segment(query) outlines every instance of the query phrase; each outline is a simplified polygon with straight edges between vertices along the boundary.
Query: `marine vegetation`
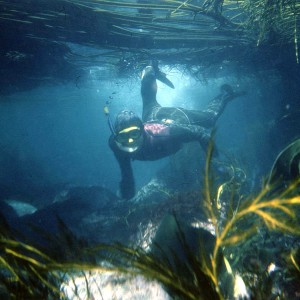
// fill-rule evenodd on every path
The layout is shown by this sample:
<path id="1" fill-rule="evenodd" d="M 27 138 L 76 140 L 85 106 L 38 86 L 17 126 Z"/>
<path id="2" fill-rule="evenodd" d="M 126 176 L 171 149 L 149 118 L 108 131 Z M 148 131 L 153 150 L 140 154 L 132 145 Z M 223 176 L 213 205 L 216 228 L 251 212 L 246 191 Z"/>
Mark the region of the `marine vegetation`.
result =
<path id="1" fill-rule="evenodd" d="M 66 238 L 60 240 L 62 254 L 71 244 L 73 248 L 80 246 L 75 255 L 62 255 L 63 259 L 54 258 L 51 255 L 16 239 L 5 223 L 1 224 L 0 248 L 1 254 L 0 286 L 2 299 L 69 299 L 61 287 L 67 280 L 73 282 L 73 299 L 79 296 L 82 287 L 76 287 L 76 277 L 80 275 L 84 278 L 86 295 L 92 299 L 92 290 L 88 278 L 89 272 L 113 272 L 134 278 L 141 276 L 148 280 L 159 282 L 173 299 L 233 299 L 238 296 L 237 283 L 245 282 L 243 297 L 250 297 L 254 299 L 294 299 L 300 277 L 300 246 L 294 237 L 300 235 L 300 225 L 297 217 L 300 207 L 299 180 L 294 181 L 285 189 L 279 192 L 267 183 L 257 195 L 235 197 L 234 191 L 229 199 L 227 192 L 225 200 L 220 183 L 215 180 L 211 164 L 213 149 L 212 145 L 208 149 L 203 197 L 207 220 L 211 226 L 213 234 L 206 229 L 209 227 L 196 228 L 187 223 L 178 216 L 166 216 L 160 223 L 149 252 L 139 247 L 117 244 L 105 244 L 83 247 L 81 243 L 76 244 L 76 238 L 63 231 Z M 278 248 L 282 256 L 277 258 L 272 254 L 273 248 Z M 270 235 L 276 235 L 275 244 L 268 245 Z M 101 283 L 97 291 L 101 295 Z"/>
<path id="2" fill-rule="evenodd" d="M 56 285 L 57 279 L 59 279 L 58 273 L 51 266 L 54 262 L 50 257 L 34 247 L 25 243 L 19 241 L 14 238 L 12 233 L 7 225 L 2 219 L 0 241 L 0 249 L 1 253 L 0 260 L 0 283 L 1 299 L 34 299 L 38 298 L 43 299 L 59 294 L 59 289 Z"/>
<path id="3" fill-rule="evenodd" d="M 241 65 L 249 68 L 253 63 L 253 59 L 263 63 L 256 65 L 266 71 L 270 54 L 277 54 L 282 58 L 290 55 L 295 63 L 299 63 L 299 25 L 300 5 L 298 0 L 242 0 L 238 1 L 224 0 L 183 1 L 173 0 L 156 1 L 152 0 L 121 0 L 117 1 L 99 0 L 75 0 L 47 2 L 40 3 L 35 0 L 20 3 L 4 0 L 2 4 L 3 8 L 0 12 L 0 17 L 5 26 L 12 28 L 8 35 L 15 33 L 14 28 L 20 22 L 29 41 L 44 39 L 46 35 L 49 40 L 56 44 L 60 41 L 88 46 L 93 46 L 100 50 L 87 54 L 79 53 L 68 44 L 69 49 L 64 45 L 65 56 L 68 60 L 81 66 L 92 65 L 99 65 L 110 70 L 116 68 L 120 74 L 131 73 L 134 68 L 141 70 L 140 63 L 153 57 L 173 67 L 180 65 L 185 66 L 187 71 L 196 77 L 207 75 L 214 76 L 221 65 Z M 18 51 L 9 49 L 5 55 L 7 59 L 14 61 L 22 61 L 31 56 L 30 49 L 22 49 Z M 275 63 L 271 61 L 267 68 L 274 69 Z M 31 29 L 40 27 L 39 32 Z M 35 34 L 27 34 L 32 30 Z"/>
<path id="4" fill-rule="evenodd" d="M 212 151 L 212 146 L 207 157 L 204 196 L 204 202 L 208 219 L 214 230 L 214 238 L 210 237 L 207 231 L 203 232 L 196 229 L 191 233 L 192 228 L 176 219 L 177 229 L 175 235 L 166 222 L 162 221 L 162 228 L 168 228 L 168 232 L 159 239 L 154 238 L 154 246 L 158 247 L 161 251 L 146 252 L 140 248 L 136 249 L 119 245 L 112 246 L 111 250 L 117 254 L 110 260 L 113 265 L 121 266 L 124 258 L 129 265 L 118 270 L 136 275 L 142 275 L 149 279 L 159 281 L 175 299 L 232 299 L 239 296 L 238 285 L 243 277 L 248 292 L 243 292 L 242 296 L 254 299 L 270 299 L 275 296 L 279 299 L 291 299 L 296 296 L 297 290 L 289 293 L 283 289 L 289 289 L 292 285 L 286 287 L 283 281 L 298 282 L 300 273 L 299 262 L 299 244 L 285 240 L 285 243 L 290 245 L 283 255 L 284 259 L 278 259 L 281 270 L 276 276 L 283 277 L 279 279 L 274 277 L 272 273 L 277 266 L 272 261 L 273 257 L 267 248 L 267 237 L 261 238 L 260 235 L 275 233 L 278 243 L 271 247 L 278 247 L 279 251 L 283 251 L 280 244 L 284 242 L 284 238 L 289 239 L 300 234 L 300 226 L 297 214 L 300 205 L 299 186 L 299 180 L 292 183 L 283 191 L 278 194 L 270 185 L 266 184 L 257 195 L 246 198 L 238 199 L 238 206 L 234 206 L 235 202 L 234 194 L 230 199 L 226 199 L 225 210 L 220 207 L 222 201 L 219 187 L 212 188 L 214 181 L 210 167 Z M 242 261 L 249 258 L 249 252 L 256 253 L 254 261 L 249 261 L 247 266 L 243 265 Z M 192 245 L 191 240 L 198 240 L 198 245 Z M 255 245 L 258 239 L 263 245 Z M 268 259 L 263 260 L 263 256 L 269 255 Z M 287 274 L 287 269 L 294 270 Z M 256 264 L 261 264 L 257 268 Z"/>
<path id="5" fill-rule="evenodd" d="M 300 199 L 299 192 L 299 185 L 300 179 L 294 181 L 284 190 L 278 194 L 271 184 L 266 183 L 260 192 L 255 196 L 251 195 L 250 197 L 244 199 L 240 199 L 237 207 L 233 206 L 234 194 L 231 199 L 226 199 L 227 203 L 227 208 L 225 212 L 220 210 L 219 189 L 216 193 L 211 191 L 211 180 L 210 160 L 212 152 L 212 147 L 208 152 L 208 158 L 206 163 L 205 190 L 204 202 L 208 218 L 212 222 L 215 232 L 216 241 L 211 258 L 211 265 L 205 267 L 206 273 L 210 276 L 216 287 L 218 286 L 219 278 L 217 267 L 217 259 L 219 252 L 229 247 L 235 247 L 242 243 L 244 243 L 254 235 L 259 233 L 264 226 L 270 231 L 275 231 L 296 236 L 300 235 L 300 225 L 297 216 L 297 211 L 299 212 Z M 298 266 L 294 259 L 294 267 Z"/>

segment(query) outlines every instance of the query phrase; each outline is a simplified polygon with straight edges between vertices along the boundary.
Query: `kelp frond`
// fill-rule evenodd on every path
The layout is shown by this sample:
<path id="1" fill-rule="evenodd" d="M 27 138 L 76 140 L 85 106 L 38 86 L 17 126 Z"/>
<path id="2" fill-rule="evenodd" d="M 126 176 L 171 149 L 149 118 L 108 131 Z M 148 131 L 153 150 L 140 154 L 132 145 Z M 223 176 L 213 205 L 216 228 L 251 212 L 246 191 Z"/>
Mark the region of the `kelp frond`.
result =
<path id="1" fill-rule="evenodd" d="M 33 246 L 24 243 L 7 237 L 0 237 L 0 288 L 6 290 L 8 299 L 28 300 L 31 299 L 67 299 L 62 287 L 63 283 L 68 279 L 74 279 L 81 273 L 84 277 L 86 272 L 96 272 L 101 273 L 111 271 L 111 267 L 101 265 L 94 262 L 90 263 L 82 261 L 81 257 L 75 258 L 71 261 L 57 261 Z M 82 249 L 82 254 L 88 257 L 88 253 Z M 79 296 L 78 291 L 73 291 L 73 295 Z M 64 243 L 61 246 L 61 252 L 64 252 Z M 88 285 L 85 290 L 88 292 L 90 287 Z"/>
<path id="2" fill-rule="evenodd" d="M 242 204 L 235 210 L 231 217 L 224 221 L 220 220 L 220 216 L 218 202 L 218 196 L 211 191 L 211 184 L 213 180 L 211 176 L 210 164 L 209 160 L 211 160 L 213 149 L 212 143 L 208 150 L 205 181 L 205 205 L 207 216 L 215 228 L 216 240 L 213 253 L 211 257 L 211 265 L 206 271 L 209 276 L 211 276 L 214 283 L 218 285 L 219 279 L 219 275 L 216 266 L 217 257 L 224 247 L 234 246 L 247 239 L 252 235 L 258 232 L 263 223 L 268 229 L 286 233 L 293 235 L 300 235 L 300 230 L 299 221 L 295 212 L 295 208 L 300 207 L 300 196 L 297 192 L 295 196 L 295 190 L 299 187 L 300 179 L 292 183 L 283 191 L 277 195 L 273 193 L 269 184 L 265 185 L 257 196 L 244 200 Z M 299 266 L 292 260 L 296 268 Z M 294 257 L 291 254 L 291 259 Z"/>
<path id="3" fill-rule="evenodd" d="M 57 277 L 56 268 L 52 268 L 51 265 L 55 265 L 54 261 L 48 256 L 32 246 L 26 244 L 6 237 L 0 237 L 0 249 L 1 253 L 0 262 L 0 278 L 1 284 L 5 286 L 9 293 L 20 299 L 33 299 L 38 296 L 43 297 L 51 294 L 60 297 L 59 287 L 55 285 L 53 279 Z"/>
<path id="4" fill-rule="evenodd" d="M 291 257 L 289 257 L 294 267 L 298 272 L 299 274 L 299 278 L 300 276 L 300 267 L 299 263 L 300 261 L 296 261 L 299 260 L 299 248 L 298 251 L 296 250 L 291 251 L 290 256 Z M 298 255 L 298 260 L 297 258 Z"/>

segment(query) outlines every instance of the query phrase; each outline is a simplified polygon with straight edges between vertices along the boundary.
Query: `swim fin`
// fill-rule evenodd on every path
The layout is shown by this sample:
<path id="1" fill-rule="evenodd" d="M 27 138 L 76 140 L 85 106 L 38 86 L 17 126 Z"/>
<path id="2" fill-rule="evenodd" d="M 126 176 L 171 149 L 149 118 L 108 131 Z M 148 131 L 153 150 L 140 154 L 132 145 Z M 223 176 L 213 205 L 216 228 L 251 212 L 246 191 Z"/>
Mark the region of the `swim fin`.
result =
<path id="1" fill-rule="evenodd" d="M 156 79 L 160 81 L 168 86 L 173 89 L 175 88 L 175 87 L 171 81 L 166 77 L 166 74 L 158 70 L 155 75 L 156 75 Z"/>

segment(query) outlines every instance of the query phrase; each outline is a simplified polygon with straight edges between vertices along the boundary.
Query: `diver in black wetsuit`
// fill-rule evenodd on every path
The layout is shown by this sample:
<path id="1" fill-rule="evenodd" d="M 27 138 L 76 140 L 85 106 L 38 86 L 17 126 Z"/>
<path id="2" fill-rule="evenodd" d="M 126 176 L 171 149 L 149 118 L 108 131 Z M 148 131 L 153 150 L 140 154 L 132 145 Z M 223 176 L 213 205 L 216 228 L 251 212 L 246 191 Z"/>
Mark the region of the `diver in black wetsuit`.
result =
<path id="1" fill-rule="evenodd" d="M 172 84 L 158 68 L 157 65 L 148 66 L 143 70 L 141 86 L 141 92 L 143 103 L 143 121 L 131 111 L 122 111 L 117 115 L 114 126 L 111 126 L 113 132 L 109 140 L 109 144 L 119 164 L 122 178 L 120 184 L 120 190 L 123 198 L 129 199 L 135 195 L 135 187 L 134 178 L 131 165 L 131 160 L 137 160 L 146 161 L 157 160 L 175 153 L 180 150 L 183 144 L 197 140 L 206 152 L 210 136 L 208 129 L 213 127 L 229 101 L 242 94 L 234 93 L 232 89 L 228 84 L 221 87 L 221 94 L 212 100 L 204 111 L 188 110 L 176 107 L 163 107 L 157 102 L 156 97 L 157 89 L 156 78 L 173 88 Z"/>

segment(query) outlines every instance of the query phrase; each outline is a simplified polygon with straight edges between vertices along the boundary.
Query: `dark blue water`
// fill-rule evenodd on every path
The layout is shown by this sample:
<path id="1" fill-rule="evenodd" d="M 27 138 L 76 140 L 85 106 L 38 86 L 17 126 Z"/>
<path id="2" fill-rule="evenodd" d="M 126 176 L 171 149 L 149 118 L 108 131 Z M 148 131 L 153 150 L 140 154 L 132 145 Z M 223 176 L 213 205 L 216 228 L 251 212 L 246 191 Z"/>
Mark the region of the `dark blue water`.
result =
<path id="1" fill-rule="evenodd" d="M 76 186 L 102 186 L 117 195 L 120 178 L 120 170 L 107 142 L 111 133 L 102 109 L 108 100 L 112 120 L 120 110 L 129 109 L 141 115 L 140 75 L 143 68 L 151 58 L 158 59 L 160 68 L 177 87 L 173 90 L 158 82 L 158 100 L 162 106 L 175 106 L 198 110 L 204 109 L 209 100 L 218 95 L 220 86 L 225 83 L 230 84 L 236 91 L 246 91 L 245 95 L 229 103 L 217 124 L 215 142 L 222 159 L 243 169 L 251 189 L 260 189 L 263 178 L 267 177 L 280 150 L 298 135 L 299 89 L 299 72 L 294 45 L 278 46 L 273 39 L 259 46 L 250 36 L 238 31 L 234 33 L 227 27 L 219 31 L 214 26 L 215 19 L 205 21 L 203 36 L 190 35 L 201 26 L 201 13 L 191 19 L 191 10 L 177 19 L 175 13 L 170 20 L 164 16 L 168 8 L 151 12 L 161 18 L 154 29 L 150 20 L 137 8 L 110 6 L 103 2 L 101 7 L 108 10 L 103 14 L 96 10 L 100 4 L 91 2 L 86 7 L 80 2 L 42 1 L 38 7 L 33 0 L 22 4 L 17 1 L 4 1 L 1 7 L 1 23 L 6 30 L 0 31 L 2 46 L 0 50 L 0 60 L 2 67 L 0 75 L 0 196 L 2 200 L 13 198 L 27 201 L 39 206 L 52 202 L 58 193 Z M 159 170 L 170 163 L 173 157 L 153 162 L 132 162 L 138 190 L 154 178 Z M 117 14 L 106 14 L 110 11 L 130 15 L 127 23 Z M 189 172 L 199 174 L 199 164 L 188 166 Z M 166 20 L 171 27 L 167 30 L 163 25 Z M 191 1 L 192 5 L 202 5 L 197 1 Z M 213 30 L 207 36 L 204 30 Z M 149 1 L 156 5 L 160 1 Z"/>
<path id="2" fill-rule="evenodd" d="M 120 176 L 119 168 L 107 143 L 110 133 L 106 117 L 103 112 L 104 103 L 109 99 L 112 119 L 121 109 L 130 109 L 141 115 L 140 79 L 127 78 L 118 81 L 113 77 L 106 80 L 96 80 L 91 76 L 80 82 L 79 88 L 74 83 L 54 85 L 43 85 L 31 90 L 3 96 L 0 105 L 0 131 L 2 152 L 14 155 L 10 165 L 3 157 L 1 164 L 9 164 L 1 169 L 1 178 L 3 185 L 10 189 L 11 196 L 22 197 L 21 193 L 32 185 L 38 188 L 46 185 L 65 187 L 81 185 L 99 185 L 107 188 L 116 193 Z M 200 83 L 177 71 L 170 71 L 169 77 L 177 87 L 173 91 L 159 82 L 158 99 L 163 106 L 178 106 L 191 109 L 203 109 L 210 99 L 218 94 L 220 85 L 225 82 L 232 84 L 234 88 L 247 91 L 246 95 L 230 103 L 217 124 L 216 143 L 220 151 L 232 159 L 240 162 L 249 174 L 249 178 L 266 175 L 277 153 L 270 151 L 270 129 L 278 113 L 277 105 L 280 100 L 280 91 L 266 105 L 263 93 L 272 93 L 280 88 L 274 84 L 266 88 L 257 81 L 251 80 L 240 82 L 233 77 L 217 79 L 207 84 Z M 168 158 L 155 162 L 133 162 L 134 171 L 137 182 L 137 190 L 154 177 L 157 170 L 168 163 Z"/>
<path id="3" fill-rule="evenodd" d="M 226 219 L 235 215 L 244 199 L 261 191 L 280 152 L 300 136 L 299 6 L 292 1 L 251 1 L 246 6 L 245 1 L 230 2 L 226 1 L 100 0 L 0 0 L 0 234 L 23 241 L 40 249 L 55 259 L 76 259 L 86 245 L 117 242 L 151 248 L 151 241 L 163 217 L 173 212 L 183 220 L 183 228 L 193 225 L 211 231 L 209 216 L 205 214 L 203 181 L 206 153 L 197 143 L 189 143 L 178 153 L 157 161 L 132 161 L 137 196 L 127 200 L 120 198 L 119 185 L 121 175 L 119 166 L 108 144 L 111 133 L 104 107 L 108 104 L 112 123 L 120 110 L 131 110 L 141 117 L 142 111 L 142 99 L 140 93 L 141 71 L 153 60 L 158 61 L 160 69 L 174 85 L 174 90 L 158 81 L 157 101 L 163 106 L 178 107 L 194 110 L 204 110 L 209 101 L 218 95 L 222 84 L 229 84 L 237 92 L 243 91 L 244 95 L 229 102 L 217 122 L 213 137 L 216 151 L 211 162 L 213 182 L 221 208 L 214 210 L 220 235 Z M 294 248 L 299 253 L 299 241 L 292 236 L 268 231 L 262 224 L 261 215 L 252 214 L 237 222 L 227 237 L 229 241 L 237 239 L 244 228 L 253 228 L 260 234 L 247 236 L 247 241 L 227 247 L 231 242 L 224 243 L 224 252 L 239 273 L 257 284 L 257 289 L 265 286 L 269 266 L 276 265 L 273 288 L 274 300 L 281 289 L 288 299 L 299 298 L 299 278 L 287 270 L 299 266 L 299 254 L 295 266 L 285 260 Z M 284 188 L 299 175 L 299 148 L 293 157 L 283 157 L 275 174 Z M 284 225 L 289 224 L 295 206 L 278 207 L 273 217 Z M 174 229 L 166 227 L 162 246 Z M 8 281 L 13 290 L 17 290 L 17 281 Z M 3 242 L 1 254 L 8 255 L 7 247 Z M 0 275 L 6 279 L 11 270 L 5 270 Z M 258 293 L 260 299 L 273 298 Z M 193 243 L 195 236 L 185 236 L 184 241 L 192 238 Z M 17 255 L 13 258 L 12 269 L 15 265 Z M 271 209 L 263 213 L 273 213 Z"/>

